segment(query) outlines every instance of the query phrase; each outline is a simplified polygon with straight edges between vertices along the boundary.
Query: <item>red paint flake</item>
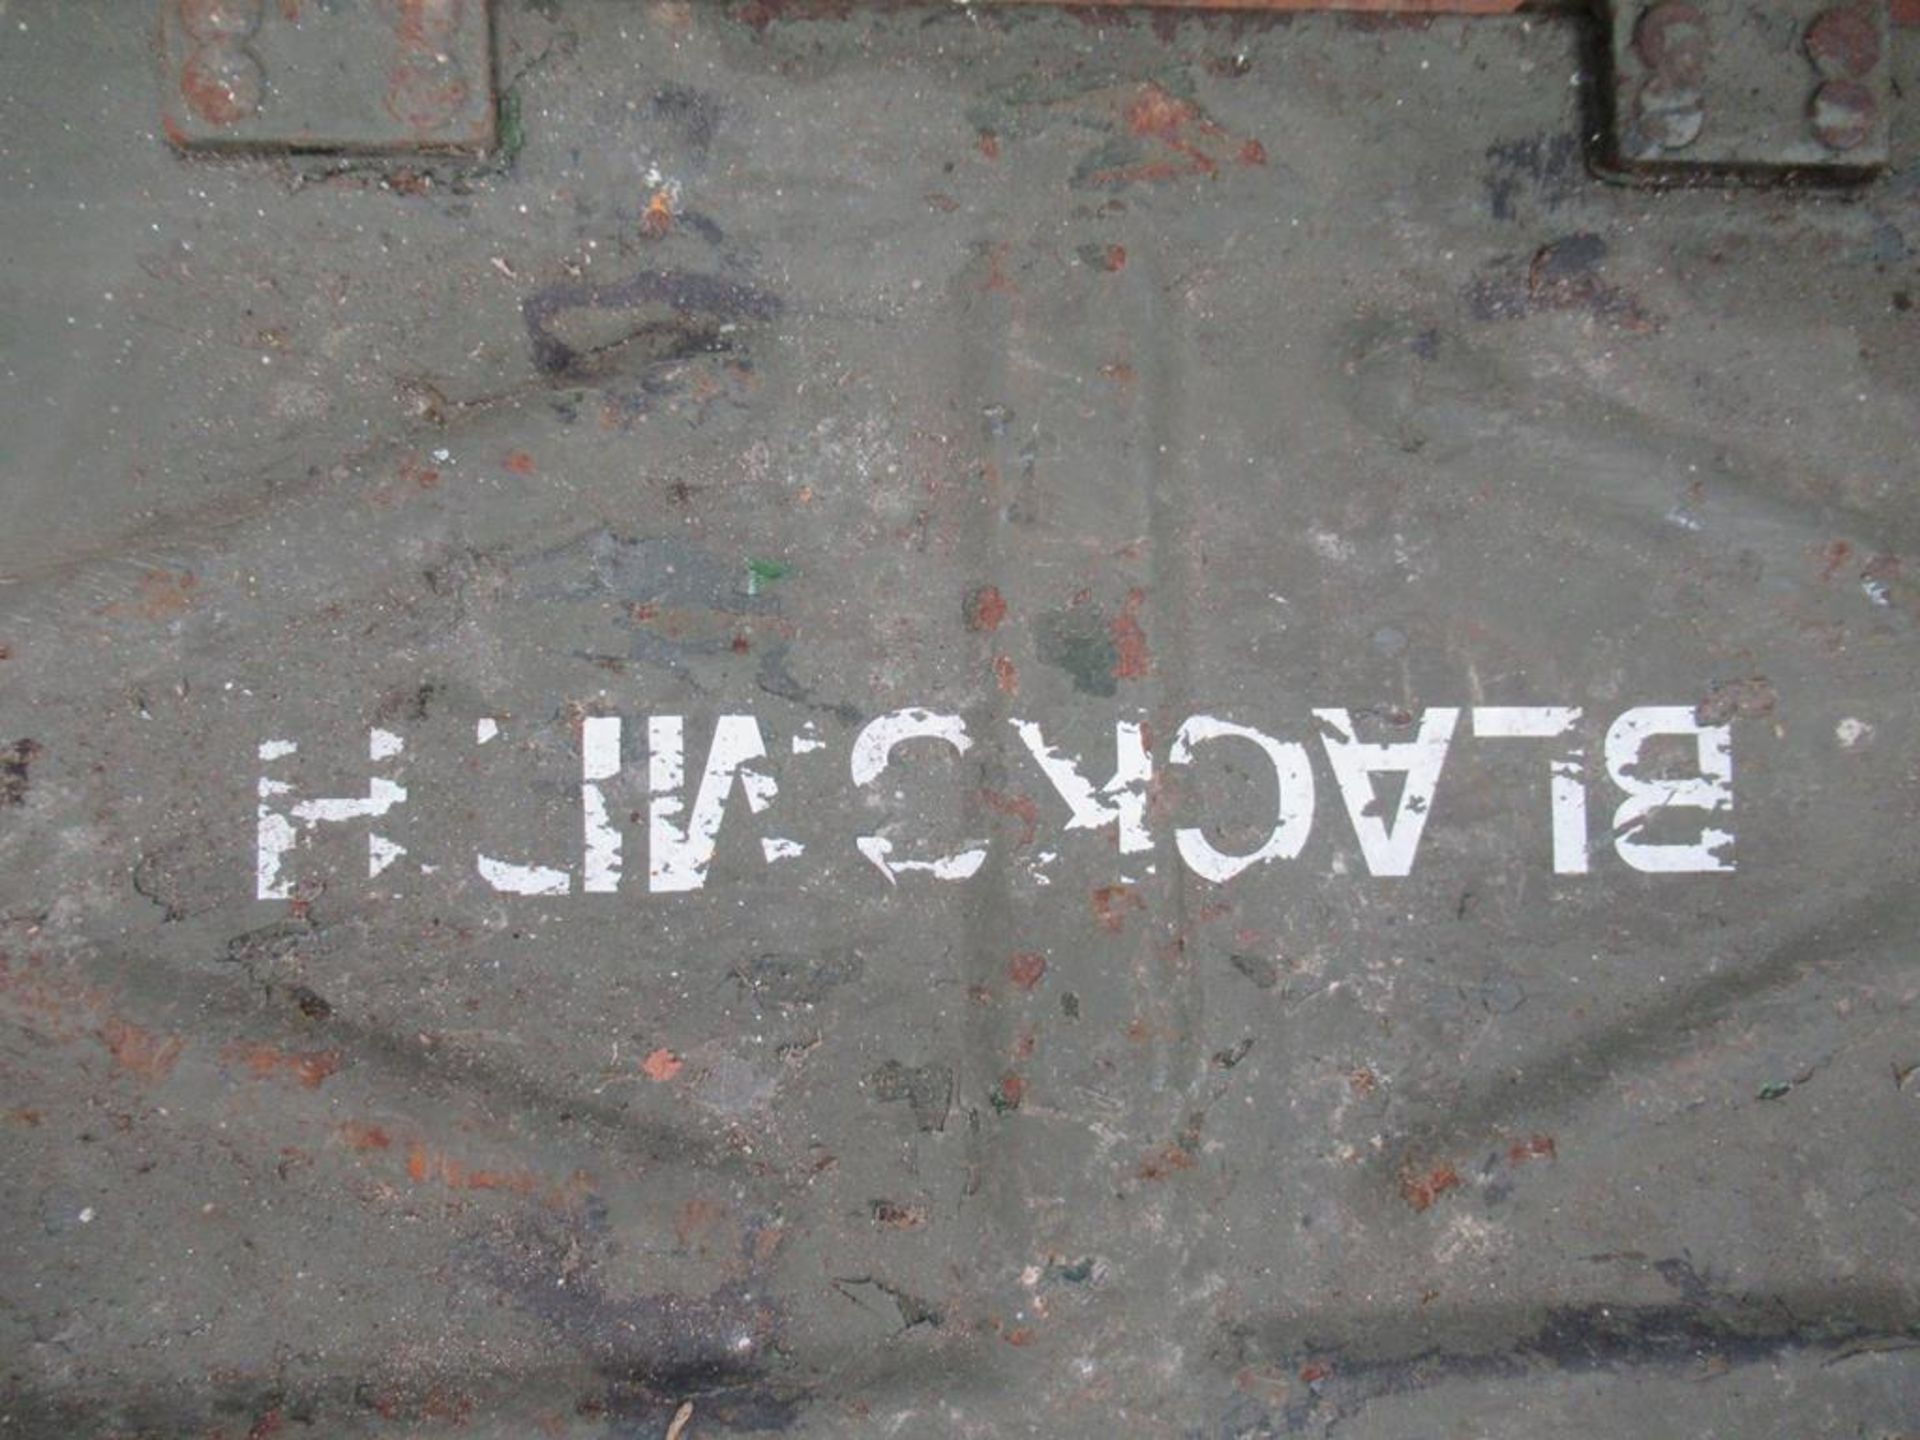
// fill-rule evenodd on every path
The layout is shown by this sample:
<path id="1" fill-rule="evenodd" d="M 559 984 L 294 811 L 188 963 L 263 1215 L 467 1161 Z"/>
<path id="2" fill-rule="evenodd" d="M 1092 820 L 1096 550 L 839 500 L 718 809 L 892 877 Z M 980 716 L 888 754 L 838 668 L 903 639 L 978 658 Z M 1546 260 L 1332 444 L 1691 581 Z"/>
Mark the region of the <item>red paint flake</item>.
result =
<path id="1" fill-rule="evenodd" d="M 1510 1145 L 1508 1153 L 1509 1163 L 1516 1166 L 1537 1159 L 1557 1159 L 1557 1143 L 1552 1135 L 1536 1134 Z"/>
<path id="2" fill-rule="evenodd" d="M 253 1079 L 266 1079 L 283 1076 L 297 1080 L 304 1088 L 316 1089 L 341 1068 L 342 1058 L 338 1050 L 299 1052 L 286 1051 L 270 1044 L 237 1042 L 222 1049 L 222 1059 L 231 1064 L 243 1065 Z"/>
<path id="3" fill-rule="evenodd" d="M 400 465 L 399 473 L 401 479 L 414 485 L 418 488 L 430 490 L 438 486 L 442 477 L 439 471 L 426 465 L 422 457 L 416 454 L 408 456 Z"/>
<path id="4" fill-rule="evenodd" d="M 1019 694 L 1019 679 L 1017 667 L 1009 656 L 999 655 L 994 658 L 993 665 L 997 686 L 1001 693 L 1011 696 Z"/>
<path id="5" fill-rule="evenodd" d="M 1853 555 L 1853 545 L 1844 539 L 1835 539 L 1825 546 L 1821 554 L 1826 563 L 1819 577 L 1824 581 L 1830 581 Z"/>
<path id="6" fill-rule="evenodd" d="M 1267 164 L 1268 156 L 1261 142 L 1256 139 L 1249 139 L 1243 144 L 1239 153 L 1239 161 L 1243 166 L 1263 166 Z"/>
<path id="7" fill-rule="evenodd" d="M 1032 797 L 1023 794 L 1009 795 L 989 789 L 983 789 L 979 792 L 982 803 L 995 812 L 1013 817 L 1021 821 L 1024 831 L 1018 847 L 1023 848 L 1033 842 L 1037 831 L 1038 807 Z"/>
<path id="8" fill-rule="evenodd" d="M 247 1432 L 246 1440 L 267 1440 L 281 1431 L 284 1426 L 280 1410 L 276 1408 L 267 1411 L 254 1422 Z"/>
<path id="9" fill-rule="evenodd" d="M 1144 590 L 1136 588 L 1129 591 L 1123 609 L 1110 624 L 1110 634 L 1117 655 L 1111 672 L 1115 679 L 1137 679 L 1146 677 L 1152 668 L 1145 633 L 1138 621 L 1137 614 L 1145 598 Z"/>
<path id="10" fill-rule="evenodd" d="M 1429 1208 L 1446 1192 L 1462 1185 L 1462 1178 L 1451 1164 L 1443 1163 L 1424 1173 L 1409 1171 L 1401 1177 L 1401 1195 L 1416 1212 L 1423 1212 Z"/>
<path id="11" fill-rule="evenodd" d="M 1010 1071 L 1003 1075 L 997 1083 L 993 1098 L 996 1108 L 1011 1110 L 1019 1108 L 1025 1098 L 1026 1084 L 1022 1076 Z"/>
<path id="12" fill-rule="evenodd" d="M 1128 253 L 1124 246 L 1116 244 L 1108 247 L 1105 254 L 1104 267 L 1110 273 L 1119 271 L 1125 268 L 1128 258 Z"/>
<path id="13" fill-rule="evenodd" d="M 349 1148 L 360 1152 L 388 1150 L 393 1142 L 387 1131 L 378 1125 L 349 1121 L 336 1127 L 336 1136 Z"/>
<path id="14" fill-rule="evenodd" d="M 100 1029 L 99 1036 L 119 1068 L 146 1082 L 157 1082 L 170 1074 L 186 1044 L 180 1037 L 160 1034 L 110 1015 Z"/>
<path id="15" fill-rule="evenodd" d="M 1302 1368 L 1298 1374 L 1301 1381 L 1310 1386 L 1324 1381 L 1332 1376 L 1333 1370 L 1330 1365 L 1319 1362 L 1312 1362 Z"/>
<path id="16" fill-rule="evenodd" d="M 1044 956 L 1036 952 L 1017 952 L 1008 962 L 1007 972 L 1010 982 L 1022 991 L 1032 991 L 1039 983 L 1047 970 L 1047 962 Z"/>
<path id="17" fill-rule="evenodd" d="M 972 631 L 989 633 L 997 629 L 1007 616 L 1009 608 L 1003 596 L 996 586 L 986 585 L 978 588 L 968 597 L 965 607 L 966 626 Z"/>
<path id="18" fill-rule="evenodd" d="M 674 1079 L 683 1068 L 684 1061 L 665 1046 L 650 1053 L 641 1063 L 641 1071 L 657 1084 Z"/>
<path id="19" fill-rule="evenodd" d="M 1016 296 L 1020 294 L 1019 285 L 1005 269 L 1011 246 L 1004 241 L 989 247 L 987 256 L 988 272 L 983 287 L 987 292 Z"/>
<path id="20" fill-rule="evenodd" d="M 1194 1168 L 1197 1162 L 1193 1154 L 1178 1144 L 1168 1143 L 1151 1152 L 1141 1164 L 1137 1173 L 1140 1179 L 1148 1181 L 1159 1181 L 1179 1172 Z"/>
<path id="21" fill-rule="evenodd" d="M 991 131 L 981 131 L 978 136 L 977 147 L 981 155 L 990 160 L 996 160 L 1000 157 L 1001 149 L 997 135 Z"/>
<path id="22" fill-rule="evenodd" d="M 1177 139 L 1183 126 L 1198 119 L 1199 113 L 1194 105 L 1171 94 L 1157 83 L 1149 82 L 1141 87 L 1140 92 L 1125 106 L 1124 119 L 1132 133 L 1143 138 L 1152 137 L 1170 141 Z"/>
<path id="23" fill-rule="evenodd" d="M 731 650 L 737 654 L 744 654 L 749 652 L 751 645 L 749 637 L 744 633 L 736 633 L 731 643 Z"/>
<path id="24" fill-rule="evenodd" d="M 503 462 L 504 468 L 510 472 L 518 475 L 529 476 L 536 472 L 536 464 L 533 457 L 525 450 L 515 450 L 508 453 Z"/>
<path id="25" fill-rule="evenodd" d="M 1007 1343 L 1019 1347 L 1024 1347 L 1032 1344 L 1037 1337 L 1035 1331 L 1030 1327 L 1018 1327 L 1006 1332 L 1003 1337 Z"/>
<path id="26" fill-rule="evenodd" d="M 1110 933 L 1118 933 L 1122 930 L 1128 909 L 1144 909 L 1144 903 L 1132 887 L 1124 885 L 1098 887 L 1091 894 L 1090 903 L 1095 918 L 1100 927 Z"/>
<path id="27" fill-rule="evenodd" d="M 672 228 L 674 217 L 671 192 L 664 186 L 653 191 L 640 222 L 641 233 L 649 239 L 663 238 Z"/>

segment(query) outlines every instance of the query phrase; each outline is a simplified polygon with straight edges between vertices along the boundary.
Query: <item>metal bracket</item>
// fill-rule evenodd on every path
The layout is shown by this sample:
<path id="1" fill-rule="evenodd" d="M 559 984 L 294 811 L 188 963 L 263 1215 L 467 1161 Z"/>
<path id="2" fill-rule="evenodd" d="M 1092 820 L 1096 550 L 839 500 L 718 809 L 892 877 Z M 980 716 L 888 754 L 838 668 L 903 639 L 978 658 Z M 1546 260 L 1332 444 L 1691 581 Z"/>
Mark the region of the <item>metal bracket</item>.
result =
<path id="1" fill-rule="evenodd" d="M 1889 0 L 1767 0 L 1763 5 L 1741 0 L 1610 0 L 1613 159 L 1627 170 L 1658 174 L 1715 171 L 1848 177 L 1870 176 L 1888 163 Z"/>
<path id="2" fill-rule="evenodd" d="M 484 0 L 241 0 L 160 0 L 161 122 L 169 140 L 184 150 L 254 149 L 334 153 L 483 152 L 493 147 L 496 127 L 489 9 Z"/>

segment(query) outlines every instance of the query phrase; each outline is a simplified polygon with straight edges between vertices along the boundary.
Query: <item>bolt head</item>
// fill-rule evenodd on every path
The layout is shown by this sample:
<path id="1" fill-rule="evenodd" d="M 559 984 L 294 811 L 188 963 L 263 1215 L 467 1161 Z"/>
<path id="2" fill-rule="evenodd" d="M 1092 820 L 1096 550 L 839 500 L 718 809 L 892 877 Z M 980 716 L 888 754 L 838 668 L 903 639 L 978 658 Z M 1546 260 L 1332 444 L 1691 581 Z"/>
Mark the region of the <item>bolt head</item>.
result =
<path id="1" fill-rule="evenodd" d="M 1711 35 L 1704 13 L 1686 0 L 1665 0 L 1641 13 L 1633 34 L 1633 49 L 1650 71 L 1671 85 L 1699 86 L 1703 82 L 1711 50 Z"/>
<path id="2" fill-rule="evenodd" d="M 1813 95 L 1809 109 L 1811 125 L 1815 136 L 1832 151 L 1843 152 L 1857 148 L 1871 136 L 1878 116 L 1878 106 L 1870 88 L 1854 79 L 1827 80 Z"/>
<path id="3" fill-rule="evenodd" d="M 1848 5 L 1827 10 L 1814 19 L 1805 31 L 1803 42 L 1807 56 L 1823 77 L 1830 78 L 1863 78 L 1878 65 L 1882 57 L 1882 35 L 1870 12 L 1864 6 Z"/>
<path id="4" fill-rule="evenodd" d="M 1635 98 L 1634 119 L 1637 130 L 1644 140 L 1666 151 L 1677 151 L 1685 148 L 1697 140 L 1704 126 L 1704 106 L 1701 93 L 1697 87 L 1669 83 L 1656 76 L 1641 86 Z"/>

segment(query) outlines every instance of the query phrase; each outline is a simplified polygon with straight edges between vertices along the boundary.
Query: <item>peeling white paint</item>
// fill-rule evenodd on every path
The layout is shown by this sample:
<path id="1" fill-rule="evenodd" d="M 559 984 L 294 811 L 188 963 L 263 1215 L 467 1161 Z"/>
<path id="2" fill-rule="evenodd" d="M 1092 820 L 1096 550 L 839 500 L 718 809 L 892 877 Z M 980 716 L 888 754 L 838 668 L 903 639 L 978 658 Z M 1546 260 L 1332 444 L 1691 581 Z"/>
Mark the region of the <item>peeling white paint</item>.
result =
<path id="1" fill-rule="evenodd" d="M 679 822 L 687 807 L 681 793 L 684 785 L 684 718 L 676 715 L 652 716 L 649 721 L 649 890 L 656 893 L 692 891 L 704 887 L 734 778 L 739 775 L 749 811 L 761 814 L 779 793 L 772 776 L 747 767 L 768 755 L 764 737 L 754 716 L 720 715 L 687 823 Z"/>
<path id="2" fill-rule="evenodd" d="M 1700 723 L 1693 708 L 1682 706 L 1647 706 L 1627 710 L 1609 727 L 1603 747 L 1609 777 L 1628 795 L 1616 809 L 1613 822 L 1615 849 L 1622 861 L 1637 870 L 1656 873 L 1704 873 L 1732 871 L 1734 862 L 1720 853 L 1734 841 L 1730 832 L 1705 826 L 1695 841 L 1654 843 L 1641 838 L 1651 816 L 1668 809 L 1695 809 L 1714 814 L 1732 809 L 1732 760 L 1730 727 Z M 1632 773 L 1639 764 L 1647 742 L 1658 735 L 1691 740 L 1698 775 L 1676 778 L 1665 775 L 1642 776 Z"/>
<path id="3" fill-rule="evenodd" d="M 1576 743 L 1558 751 L 1549 761 L 1553 867 L 1557 874 L 1588 874 L 1590 863 L 1583 749 Z M 1475 706 L 1471 712 L 1475 738 L 1552 739 L 1572 736 L 1582 716 L 1580 708 L 1552 706 L 1499 707 Z"/>
<path id="4" fill-rule="evenodd" d="M 1361 742 L 1355 738 L 1353 718 L 1346 709 L 1314 709 L 1312 713 L 1322 726 L 1322 741 L 1369 871 L 1376 876 L 1408 876 L 1431 809 L 1437 783 L 1459 715 L 1458 708 L 1436 707 L 1423 712 L 1414 740 L 1394 743 Z M 1403 773 L 1404 784 L 1391 823 L 1373 813 L 1377 806 L 1372 780 L 1375 773 Z"/>
<path id="5" fill-rule="evenodd" d="M 1152 850 L 1153 842 L 1145 818 L 1148 789 L 1152 779 L 1152 762 L 1145 745 L 1142 725 L 1131 720 L 1115 723 L 1116 768 L 1112 777 L 1097 790 L 1080 771 L 1081 757 L 1063 755 L 1046 741 L 1038 723 L 1012 717 L 1010 724 L 1070 811 L 1066 829 L 1097 829 L 1117 825 L 1119 851 L 1126 855 Z"/>
<path id="6" fill-rule="evenodd" d="M 1223 884 L 1254 865 L 1299 856 L 1312 829 L 1315 801 L 1315 785 L 1308 753 L 1300 744 L 1283 742 L 1254 728 L 1199 714 L 1184 721 L 1176 733 L 1168 755 L 1169 766 L 1186 766 L 1192 762 L 1194 746 L 1211 740 L 1236 739 L 1252 743 L 1261 750 L 1273 768 L 1278 786 L 1276 824 L 1257 849 L 1239 856 L 1218 850 L 1199 827 L 1182 827 L 1175 831 L 1176 849 L 1189 868 L 1204 879 Z"/>

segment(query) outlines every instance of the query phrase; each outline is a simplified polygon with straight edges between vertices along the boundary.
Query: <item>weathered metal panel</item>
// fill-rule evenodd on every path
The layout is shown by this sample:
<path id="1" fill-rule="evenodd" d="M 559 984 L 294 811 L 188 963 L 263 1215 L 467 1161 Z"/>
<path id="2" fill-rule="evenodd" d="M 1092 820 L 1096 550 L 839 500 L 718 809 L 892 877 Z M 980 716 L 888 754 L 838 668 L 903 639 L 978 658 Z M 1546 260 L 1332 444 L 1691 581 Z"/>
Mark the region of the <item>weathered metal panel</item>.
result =
<path id="1" fill-rule="evenodd" d="M 194 159 L 155 127 L 150 44 L 114 3 L 10 4 L 0 53 L 0 374 L 0 1134 L 0 1435 L 1176 1436 L 1898 1435 L 1920 1410 L 1915 925 L 1915 177 L 1905 111 L 1886 179 L 1851 193 L 1649 192 L 1590 174 L 1588 32 L 1570 17 L 1398 22 L 826 5 L 507 4 L 496 17 L 510 132 L 492 166 Z M 700 780 L 729 779 L 707 857 Z"/>

